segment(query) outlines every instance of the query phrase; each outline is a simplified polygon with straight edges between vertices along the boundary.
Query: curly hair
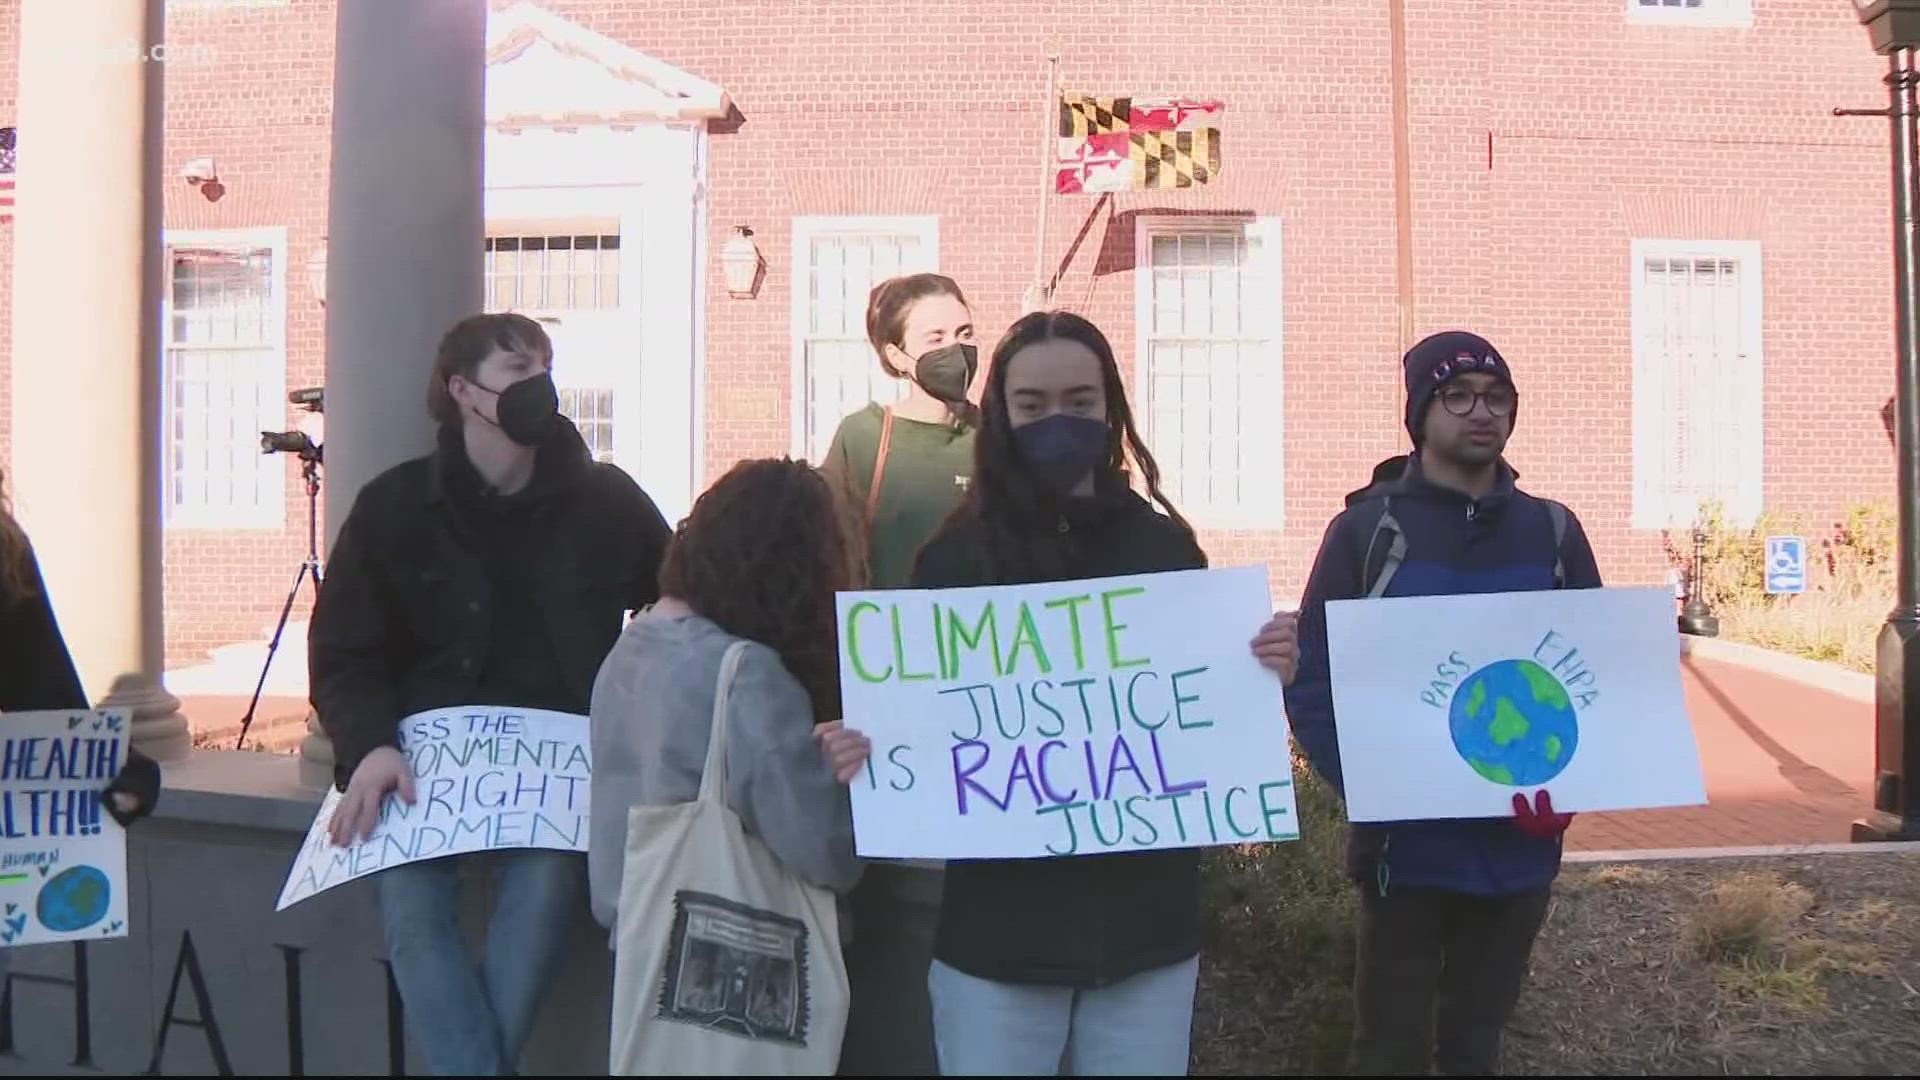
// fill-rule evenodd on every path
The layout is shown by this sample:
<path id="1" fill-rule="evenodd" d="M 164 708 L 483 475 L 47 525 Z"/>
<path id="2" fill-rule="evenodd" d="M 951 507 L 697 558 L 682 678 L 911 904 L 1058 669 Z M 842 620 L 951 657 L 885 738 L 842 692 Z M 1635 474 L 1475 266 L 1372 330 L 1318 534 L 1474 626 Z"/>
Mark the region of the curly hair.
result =
<path id="1" fill-rule="evenodd" d="M 26 535 L 11 514 L 4 488 L 4 473 L 0 471 L 0 608 L 30 595 L 34 590 L 30 559 L 30 549 Z"/>
<path id="2" fill-rule="evenodd" d="M 818 723 L 841 719 L 835 593 L 850 586 L 849 552 L 836 495 L 824 477 L 807 463 L 782 458 L 742 461 L 700 496 L 670 543 L 659 574 L 660 594 L 678 599 L 734 636 L 756 641 L 775 650 L 790 673 L 806 688 Z"/>
<path id="3" fill-rule="evenodd" d="M 1162 490 L 1160 469 L 1136 427 L 1114 351 L 1099 327 L 1079 315 L 1063 311 L 1029 313 L 1014 323 L 995 347 L 982 400 L 982 421 L 975 446 L 974 474 L 963 503 L 936 533 L 936 537 L 971 521 L 983 529 L 987 559 L 997 573 L 1034 580 L 1051 580 L 1068 571 L 1075 558 L 1070 538 L 1062 537 L 1053 523 L 1058 522 L 1062 496 L 1048 489 L 1029 471 L 1015 443 L 1007 399 L 1007 378 L 1013 359 L 1028 346 L 1057 338 L 1082 343 L 1101 364 L 1108 430 L 1106 456 L 1096 471 L 1096 482 L 1101 490 L 1120 490 L 1130 486 L 1128 459 L 1137 468 L 1148 495 L 1171 520 L 1190 533 L 1193 529 Z"/>

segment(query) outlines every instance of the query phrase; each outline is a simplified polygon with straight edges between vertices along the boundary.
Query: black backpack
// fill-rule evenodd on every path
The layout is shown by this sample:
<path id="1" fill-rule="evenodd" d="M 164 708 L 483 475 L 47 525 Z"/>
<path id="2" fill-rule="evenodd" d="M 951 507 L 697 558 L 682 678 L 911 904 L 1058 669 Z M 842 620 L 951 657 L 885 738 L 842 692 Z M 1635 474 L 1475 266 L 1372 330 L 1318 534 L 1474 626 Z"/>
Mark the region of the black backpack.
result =
<path id="1" fill-rule="evenodd" d="M 1370 598 L 1382 597 L 1408 552 L 1404 532 L 1392 511 L 1392 496 L 1383 496 L 1381 513 L 1372 531 L 1362 562 L 1363 582 L 1371 582 L 1363 596 Z M 1552 522 L 1556 557 L 1553 574 L 1554 589 L 1563 588 L 1565 583 L 1564 563 L 1561 553 L 1567 528 L 1569 512 L 1564 505 L 1556 501 L 1544 499 Z M 1377 571 L 1372 570 L 1375 552 L 1379 549 L 1383 535 L 1389 535 L 1381 565 Z"/>

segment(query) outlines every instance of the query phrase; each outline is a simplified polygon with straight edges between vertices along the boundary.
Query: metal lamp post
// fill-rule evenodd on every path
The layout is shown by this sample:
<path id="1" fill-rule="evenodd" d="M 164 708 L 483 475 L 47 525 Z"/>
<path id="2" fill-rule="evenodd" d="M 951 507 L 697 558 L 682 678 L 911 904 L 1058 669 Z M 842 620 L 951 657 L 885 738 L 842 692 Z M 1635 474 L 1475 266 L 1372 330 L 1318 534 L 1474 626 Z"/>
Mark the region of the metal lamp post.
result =
<path id="1" fill-rule="evenodd" d="M 1687 600 L 1683 606 L 1679 621 L 1680 632 L 1691 636 L 1716 637 L 1719 631 L 1719 621 L 1710 608 L 1704 596 L 1705 550 L 1707 534 L 1703 524 L 1696 522 L 1691 534 L 1692 557 L 1688 574 Z"/>
<path id="2" fill-rule="evenodd" d="M 1916 179 L 1919 175 L 1916 88 L 1920 81 L 1915 49 L 1920 46 L 1920 0 L 1850 0 L 1860 21 L 1867 27 L 1874 50 L 1888 57 L 1889 107 L 1884 110 L 1835 110 L 1842 115 L 1885 115 L 1891 128 L 1896 331 L 1895 437 L 1898 467 L 1898 597 L 1876 644 L 1876 770 L 1872 812 L 1851 827 L 1854 841 L 1920 840 L 1920 674 L 1920 288 L 1915 281 L 1920 259 L 1920 236 L 1916 232 Z"/>

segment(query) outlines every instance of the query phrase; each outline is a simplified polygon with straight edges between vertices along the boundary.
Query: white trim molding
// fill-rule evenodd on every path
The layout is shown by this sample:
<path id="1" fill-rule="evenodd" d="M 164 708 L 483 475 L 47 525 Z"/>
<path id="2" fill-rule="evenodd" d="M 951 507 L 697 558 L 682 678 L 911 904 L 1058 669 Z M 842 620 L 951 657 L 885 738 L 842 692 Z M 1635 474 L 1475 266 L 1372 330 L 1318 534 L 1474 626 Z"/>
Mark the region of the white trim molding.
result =
<path id="1" fill-rule="evenodd" d="M 939 267 L 939 218 L 933 215 L 817 215 L 792 218 L 790 347 L 791 351 L 790 443 L 793 456 L 820 460 L 833 430 L 809 432 L 808 419 L 813 400 L 809 387 L 808 343 L 812 336 L 812 255 L 816 241 L 838 237 L 848 239 L 902 238 L 917 241 L 915 248 L 884 275 L 874 272 L 859 297 L 861 329 L 847 338 L 859 337 L 874 378 L 881 376 L 878 361 L 864 343 L 865 290 L 889 276 L 936 271 Z M 849 400 L 841 402 L 850 410 L 859 406 Z"/>
<path id="2" fill-rule="evenodd" d="M 1700 500 L 1716 499 L 1734 524 L 1750 524 L 1762 512 L 1764 473 L 1763 256 L 1758 241 L 1658 239 L 1634 239 L 1630 246 L 1632 445 L 1632 525 L 1642 530 L 1692 526 Z M 1678 407 L 1711 411 L 1707 420 L 1689 425 L 1704 444 L 1689 450 L 1712 457 L 1711 469 L 1722 490 L 1685 494 L 1674 489 L 1677 449 L 1669 441 L 1676 419 L 1669 411 Z M 1689 307 L 1655 310 L 1649 263 L 1669 261 L 1662 274 L 1672 275 L 1674 263 L 1685 264 Z M 1700 314 L 1692 303 L 1734 303 L 1731 327 L 1713 323 L 1722 313 Z M 1677 373 L 1673 365 L 1676 348 L 1693 370 Z M 1706 386 L 1685 385 L 1692 378 L 1711 379 Z M 1698 335 L 1702 325 L 1709 327 L 1708 338 Z M 1722 342 L 1721 333 L 1731 333 L 1733 341 Z"/>
<path id="3" fill-rule="evenodd" d="M 1749 29 L 1754 25 L 1753 0 L 1635 0 L 1626 0 L 1626 18 L 1630 24 L 1669 27 L 1738 29 Z"/>
<path id="4" fill-rule="evenodd" d="M 1281 219 L 1274 216 L 1248 218 L 1142 217 L 1135 236 L 1136 356 L 1132 393 L 1134 415 L 1161 469 L 1175 505 L 1199 527 L 1277 531 L 1285 526 L 1284 472 L 1285 458 L 1284 272 Z M 1236 241 L 1235 295 L 1229 303 L 1237 324 L 1227 332 L 1194 335 L 1183 330 L 1170 336 L 1187 338 L 1182 352 L 1232 345 L 1235 368 L 1225 394 L 1216 398 L 1218 372 L 1186 370 L 1162 372 L 1155 367 L 1157 337 L 1155 240 L 1180 237 L 1203 237 Z M 1212 451 L 1223 446 L 1214 414 L 1226 407 L 1237 413 L 1231 453 L 1232 494 L 1214 498 L 1212 486 L 1189 481 L 1184 474 L 1194 458 L 1186 438 L 1204 439 L 1206 464 L 1200 471 L 1212 472 Z M 1209 415 L 1175 431 L 1157 430 L 1156 416 L 1167 416 L 1156 397 L 1156 385 L 1171 380 L 1189 383 L 1206 380 Z M 1209 297 L 1208 318 L 1223 306 Z M 1184 399 L 1179 405 L 1184 415 L 1193 409 Z"/>
<path id="5" fill-rule="evenodd" d="M 217 230 L 167 230 L 163 237 L 164 275 L 161 313 L 162 441 L 161 506 L 166 529 L 217 530 L 278 530 L 286 525 L 286 463 L 282 454 L 259 454 L 259 431 L 286 431 L 292 420 L 285 400 L 288 358 L 287 303 L 289 244 L 286 226 Z M 174 288 L 171 270 L 175 250 L 197 247 L 242 253 L 266 251 L 271 259 L 270 302 L 264 339 L 258 347 L 270 350 L 275 356 L 263 363 L 260 375 L 257 427 L 240 439 L 243 458 L 248 451 L 258 458 L 259 498 L 252 506 L 177 505 L 173 489 L 176 473 L 173 412 L 175 408 L 174 352 L 191 346 L 177 342 L 174 333 Z"/>

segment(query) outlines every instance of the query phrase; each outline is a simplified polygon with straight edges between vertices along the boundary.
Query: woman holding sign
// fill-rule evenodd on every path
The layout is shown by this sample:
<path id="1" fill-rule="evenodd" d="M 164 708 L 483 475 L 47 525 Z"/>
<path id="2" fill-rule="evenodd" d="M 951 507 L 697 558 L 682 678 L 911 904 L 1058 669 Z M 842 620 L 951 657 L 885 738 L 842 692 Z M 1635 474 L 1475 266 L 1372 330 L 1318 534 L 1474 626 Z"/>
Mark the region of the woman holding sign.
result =
<path id="1" fill-rule="evenodd" d="M 91 707 L 57 621 L 37 561 L 28 538 L 8 510 L 4 490 L 0 488 L 0 713 L 48 710 L 85 710 Z M 127 763 L 107 789 L 106 809 L 124 827 L 151 812 L 160 794 L 161 774 L 158 764 L 129 745 Z"/>
<path id="2" fill-rule="evenodd" d="M 1199 852 L 1190 848 L 1051 858 L 949 862 L 929 984 L 940 1068 L 947 1075 L 1041 1075 L 1184 1074 L 1188 1068 L 1191 1014 L 1201 938 Z M 996 348 L 985 391 L 972 487 L 964 504 L 920 552 L 912 584 L 928 588 L 1018 584 L 1205 568 L 1207 561 L 1192 530 L 1160 489 L 1158 466 L 1135 428 L 1113 350 L 1095 325 L 1071 313 L 1028 314 L 1012 327 Z M 1253 643 L 1261 661 L 1290 679 L 1295 658 L 1291 616 L 1277 616 Z M 1153 504 L 1132 489 L 1125 461 L 1131 455 Z"/>
<path id="3" fill-rule="evenodd" d="M 959 286 L 947 276 L 927 273 L 891 278 L 872 289 L 866 314 L 868 337 L 883 372 L 907 383 L 907 397 L 890 407 L 872 403 L 842 419 L 822 466 L 853 518 L 848 531 L 864 540 L 867 587 L 885 589 L 907 586 L 915 553 L 962 499 L 971 475 L 979 410 L 968 397 L 979 366 L 972 312 Z M 839 1072 L 845 1075 L 921 1075 L 934 1071 L 933 1039 L 924 976 L 930 957 L 941 888 L 939 863 L 877 861 L 873 863 L 854 896 L 856 933 L 847 953 L 853 987 L 853 1009 Z"/>
<path id="4" fill-rule="evenodd" d="M 4 490 L 0 488 L 0 713 L 51 710 L 85 710 L 91 707 L 57 621 L 30 541 L 8 510 Z M 162 775 L 157 763 L 129 745 L 126 764 L 104 791 L 103 806 L 123 828 L 151 812 L 159 796 Z M 0 987 L 9 981 L 10 950 L 0 948 Z"/>

